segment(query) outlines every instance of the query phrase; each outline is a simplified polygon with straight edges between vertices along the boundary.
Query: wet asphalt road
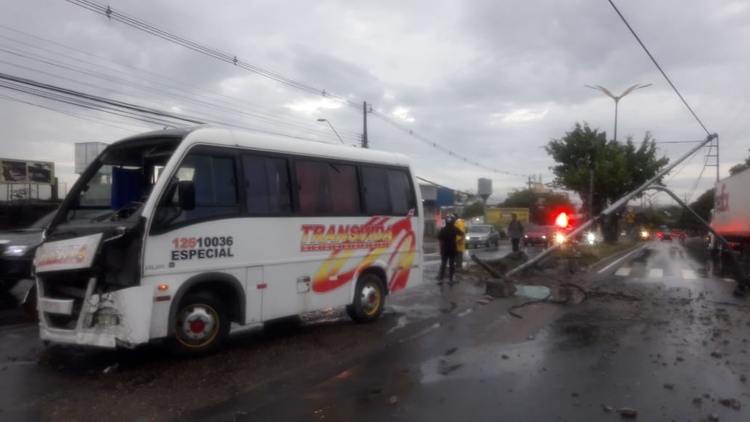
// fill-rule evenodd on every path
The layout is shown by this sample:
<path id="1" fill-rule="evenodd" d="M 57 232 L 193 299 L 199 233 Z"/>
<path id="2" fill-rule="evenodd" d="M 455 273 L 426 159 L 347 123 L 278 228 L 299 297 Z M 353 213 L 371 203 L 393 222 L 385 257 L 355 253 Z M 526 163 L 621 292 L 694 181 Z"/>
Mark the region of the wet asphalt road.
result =
<path id="1" fill-rule="evenodd" d="M 572 421 L 620 420 L 617 410 L 624 407 L 636 409 L 640 421 L 701 421 L 715 415 L 721 421 L 750 421 L 750 387 L 745 380 L 750 374 L 748 362 L 750 315 L 748 304 L 731 298 L 732 283 L 705 276 L 703 263 L 692 258 L 680 244 L 651 242 L 623 260 L 589 276 L 586 285 L 590 292 L 600 292 L 580 305 L 555 312 L 549 304 L 525 307 L 523 321 L 507 316 L 508 301 L 498 300 L 462 317 L 453 318 L 419 336 L 398 343 L 359 362 L 343 367 L 334 375 L 306 385 L 290 385 L 287 392 L 256 406 L 252 397 L 239 396 L 228 402 L 194 413 L 191 420 L 282 420 L 371 421 L 394 420 L 426 421 L 445 420 Z"/>
<path id="2" fill-rule="evenodd" d="M 364 326 L 351 323 L 338 309 L 306 316 L 300 321 L 235 336 L 228 349 L 208 358 L 186 361 L 175 360 L 150 347 L 132 352 L 81 351 L 69 348 L 42 350 L 33 327 L 16 326 L 0 332 L 0 420 L 128 420 L 259 421 L 332 420 L 424 420 L 583 421 L 620 420 L 620 416 L 603 408 L 635 407 L 640 421 L 699 421 L 716 412 L 721 421 L 750 421 L 750 387 L 740 376 L 749 377 L 750 305 L 731 298 L 733 284 L 704 275 L 702 262 L 694 260 L 681 245 L 652 242 L 621 260 L 608 262 L 576 281 L 595 294 L 579 306 L 532 305 L 519 310 L 524 319 L 511 318 L 506 310 L 526 299 L 495 300 L 486 305 L 476 304 L 484 289 L 466 281 L 454 287 L 439 287 L 431 283 L 389 298 L 387 311 L 379 323 Z M 507 245 L 497 250 L 471 250 L 486 259 L 507 254 Z M 428 255 L 425 279 L 434 280 L 438 266 Z M 720 399 L 737 399 L 740 410 L 722 405 Z"/>
<path id="3" fill-rule="evenodd" d="M 355 361 L 388 343 L 400 341 L 439 321 L 470 309 L 483 293 L 483 288 L 466 283 L 442 290 L 433 283 L 439 266 L 439 256 L 426 256 L 425 285 L 389 298 L 383 317 L 377 324 L 365 325 L 354 324 L 338 309 L 322 311 L 287 321 L 273 322 L 264 330 L 254 330 L 236 334 L 225 350 L 207 358 L 183 361 L 166 356 L 161 348 L 148 346 L 134 351 L 107 351 L 69 347 L 43 347 L 34 324 L 23 324 L 9 297 L 4 300 L 0 315 L 0 421 L 178 420 L 184 418 L 186 413 L 224 401 L 239 394 L 258 391 L 273 391 L 274 386 L 283 385 L 302 371 L 310 381 L 324 377 L 340 365 Z M 507 244 L 497 248 L 471 250 L 484 258 L 499 258 L 509 251 Z M 112 409 L 127 409 L 113 419 Z"/>

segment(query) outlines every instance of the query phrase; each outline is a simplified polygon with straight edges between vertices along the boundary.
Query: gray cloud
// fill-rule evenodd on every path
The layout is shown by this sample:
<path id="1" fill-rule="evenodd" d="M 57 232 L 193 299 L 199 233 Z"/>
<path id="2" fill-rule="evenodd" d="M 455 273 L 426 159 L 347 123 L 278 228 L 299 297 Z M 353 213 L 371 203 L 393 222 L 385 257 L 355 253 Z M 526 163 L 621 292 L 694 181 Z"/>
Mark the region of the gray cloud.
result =
<path id="1" fill-rule="evenodd" d="M 702 139 L 704 134 L 606 2 L 544 0 L 535 2 L 502 1 L 446 2 L 356 2 L 342 1 L 296 2 L 271 1 L 233 2 L 117 0 L 109 3 L 113 8 L 271 70 L 358 101 L 364 100 L 430 139 L 476 161 L 511 173 L 542 174 L 546 182 L 552 179 L 548 169 L 553 164 L 541 148 L 551 139 L 560 137 L 578 120 L 612 133 L 613 101 L 582 85 L 601 84 L 618 93 L 634 83 L 654 83 L 652 87 L 635 93 L 621 102 L 618 139 L 630 134 L 639 140 L 648 129 L 659 141 Z M 169 43 L 67 3 L 49 0 L 11 1 L 0 5 L 0 24 L 15 28 L 154 73 L 116 66 L 121 73 L 110 74 L 148 87 L 144 90 L 35 63 L 38 68 L 57 76 L 41 75 L 0 64 L 0 71 L 16 74 L 137 103 L 330 142 L 339 142 L 327 127 L 314 121 L 321 116 L 330 120 L 349 143 L 356 142 L 362 126 L 361 112 L 348 108 L 314 108 L 322 99 Z M 748 69 L 750 10 L 743 2 L 698 0 L 663 2 L 635 1 L 616 2 L 710 130 L 721 134 L 723 172 L 747 155 Z M 9 123 L 0 145 L 4 156 L 40 158 L 72 163 L 72 144 L 77 141 L 112 141 L 131 132 L 0 99 L 0 111 Z M 524 179 L 495 174 L 463 163 L 370 116 L 370 139 L 373 147 L 408 154 L 424 177 L 464 190 L 475 188 L 478 177 L 493 177 L 497 196 L 523 185 Z M 140 130 L 147 125 L 27 97 L 22 98 L 81 114 L 132 130 Z M 689 191 L 701 170 L 702 155 L 673 179 L 672 186 L 681 193 Z M 219 110 L 165 95 L 167 83 L 172 93 L 201 99 L 235 111 Z M 662 144 L 660 151 L 675 159 L 690 147 L 685 144 Z M 44 46 L 103 66 L 114 64 L 48 45 Z M 714 177 L 712 168 L 705 171 L 698 192 L 710 186 Z M 0 29 L 0 34 L 39 45 L 39 41 Z M 0 52 L 0 60 L 27 65 L 33 63 Z M 59 165 L 61 177 L 73 181 L 70 169 Z M 35 51 L 0 38 L 0 44 Z M 176 85 L 165 77 L 187 81 L 191 86 Z M 79 79 L 78 85 L 58 77 Z M 81 66 L 87 64 L 54 57 Z"/>

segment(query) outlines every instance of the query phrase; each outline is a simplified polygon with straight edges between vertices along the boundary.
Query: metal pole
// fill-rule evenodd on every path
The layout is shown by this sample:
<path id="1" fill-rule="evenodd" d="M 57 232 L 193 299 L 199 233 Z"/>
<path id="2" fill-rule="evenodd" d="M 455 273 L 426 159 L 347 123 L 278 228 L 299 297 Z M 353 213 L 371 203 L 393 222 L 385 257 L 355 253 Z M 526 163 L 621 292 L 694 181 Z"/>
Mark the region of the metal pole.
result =
<path id="1" fill-rule="evenodd" d="M 596 219 L 604 217 L 618 209 L 647 188 L 681 163 L 694 153 L 700 150 L 717 136 L 716 133 L 708 136 L 705 140 L 690 150 L 676 161 L 667 166 L 650 179 L 645 182 L 635 190 L 624 196 L 604 210 Z M 558 243 L 553 245 L 525 263 L 513 269 L 506 274 L 508 276 L 515 274 L 533 265 L 538 262 L 560 246 Z M 582 232 L 593 224 L 595 219 L 591 219 L 564 237 L 567 239 L 575 236 Z"/>
<path id="2" fill-rule="evenodd" d="M 340 141 L 341 143 L 345 145 L 344 141 L 343 140 L 337 132 L 330 122 L 331 121 L 326 120 L 327 124 L 328 123 L 332 130 L 336 135 Z"/>
<path id="3" fill-rule="evenodd" d="M 719 139 L 717 135 L 716 140 L 716 182 L 719 182 L 720 178 L 719 159 Z"/>
<path id="4" fill-rule="evenodd" d="M 618 116 L 618 112 L 619 98 L 616 98 L 615 101 L 615 112 L 614 131 L 614 140 L 616 143 L 617 139 L 617 132 Z"/>
<path id="5" fill-rule="evenodd" d="M 744 269 L 733 252 L 730 243 L 720 235 L 691 208 L 687 204 L 682 201 L 671 191 L 665 187 L 661 186 L 652 186 L 647 189 L 659 190 L 666 193 L 674 199 L 678 204 L 691 213 L 694 218 L 695 218 L 709 230 L 714 236 L 729 252 L 732 258 L 732 262 L 737 272 L 737 275 L 741 277 L 741 283 L 747 283 L 747 278 Z"/>
<path id="6" fill-rule="evenodd" d="M 363 103 L 363 129 L 362 148 L 367 148 L 369 147 L 368 143 L 367 122 L 367 105 L 366 101 L 364 102 Z"/>

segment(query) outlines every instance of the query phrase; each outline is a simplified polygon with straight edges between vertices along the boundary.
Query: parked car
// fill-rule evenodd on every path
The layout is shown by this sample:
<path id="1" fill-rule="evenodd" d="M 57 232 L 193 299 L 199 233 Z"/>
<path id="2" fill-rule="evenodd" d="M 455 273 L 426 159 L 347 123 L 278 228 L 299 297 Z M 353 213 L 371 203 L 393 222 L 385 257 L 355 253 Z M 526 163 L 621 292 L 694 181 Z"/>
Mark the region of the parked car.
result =
<path id="1" fill-rule="evenodd" d="M 45 229 L 54 216 L 55 212 L 51 212 L 35 222 L 27 228 L 8 231 L 0 233 L 0 289 L 6 291 L 13 287 L 20 280 L 31 278 L 32 264 L 36 249 L 42 242 L 42 234 Z"/>
<path id="2" fill-rule="evenodd" d="M 466 233 L 466 243 L 468 248 L 472 247 L 484 246 L 488 247 L 492 245 L 498 246 L 500 242 L 500 233 L 491 225 L 476 225 L 469 227 Z"/>
<path id="3" fill-rule="evenodd" d="M 531 228 L 525 232 L 523 242 L 524 246 L 543 245 L 546 249 L 550 245 L 554 238 L 555 228 L 551 227 L 541 226 L 543 227 Z"/>
<path id="4" fill-rule="evenodd" d="M 671 231 L 667 230 L 666 230 L 662 232 L 661 239 L 663 241 L 668 240 L 671 242 L 673 239 L 673 235 Z"/>

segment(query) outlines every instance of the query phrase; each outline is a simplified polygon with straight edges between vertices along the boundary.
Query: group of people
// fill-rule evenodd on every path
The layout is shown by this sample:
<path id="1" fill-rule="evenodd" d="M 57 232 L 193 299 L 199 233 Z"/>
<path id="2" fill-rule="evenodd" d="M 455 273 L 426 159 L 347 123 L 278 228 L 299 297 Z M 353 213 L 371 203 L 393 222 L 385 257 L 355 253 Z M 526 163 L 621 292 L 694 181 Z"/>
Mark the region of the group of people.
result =
<path id="1" fill-rule="evenodd" d="M 440 247 L 441 263 L 438 278 L 438 284 L 442 284 L 445 276 L 446 265 L 449 267 L 449 284 L 454 284 L 455 268 L 463 268 L 463 257 L 466 247 L 465 228 L 465 221 L 456 214 L 448 214 L 445 219 L 445 226 L 439 231 L 438 238 Z M 511 239 L 512 247 L 513 252 L 518 252 L 520 240 L 524 233 L 524 228 L 520 221 L 517 220 L 517 215 L 512 213 L 512 218 L 508 228 L 508 234 Z"/>
<path id="2" fill-rule="evenodd" d="M 457 265 L 459 269 L 463 266 L 462 262 L 463 256 L 466 247 L 465 232 L 465 222 L 455 214 L 448 214 L 445 219 L 445 225 L 438 234 L 440 249 L 441 262 L 438 280 L 438 284 L 442 284 L 445 274 L 446 266 L 449 265 L 449 284 L 454 284 L 455 269 Z"/>

